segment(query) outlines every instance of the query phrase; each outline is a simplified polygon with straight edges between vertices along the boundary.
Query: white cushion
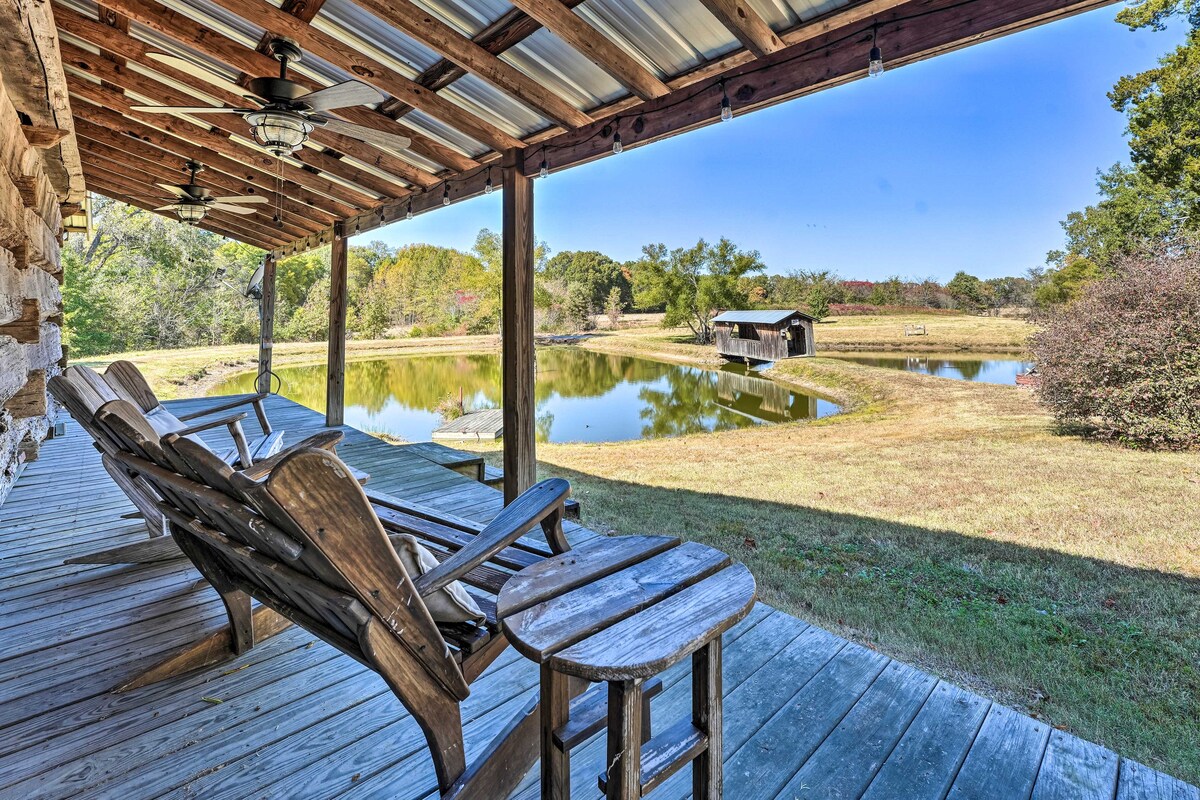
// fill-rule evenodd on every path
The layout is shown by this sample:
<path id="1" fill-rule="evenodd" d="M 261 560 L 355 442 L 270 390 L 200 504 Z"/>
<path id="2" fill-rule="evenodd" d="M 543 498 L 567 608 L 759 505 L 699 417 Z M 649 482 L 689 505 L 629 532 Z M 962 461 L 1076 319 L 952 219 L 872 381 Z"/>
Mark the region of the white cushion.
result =
<path id="1" fill-rule="evenodd" d="M 459 582 L 455 581 L 438 591 L 424 597 L 424 601 L 434 621 L 446 623 L 479 622 L 484 620 L 484 615 L 476 603 Z M 411 535 L 402 534 L 389 537 L 404 568 L 411 578 L 415 579 L 437 566 L 438 560 Z"/>

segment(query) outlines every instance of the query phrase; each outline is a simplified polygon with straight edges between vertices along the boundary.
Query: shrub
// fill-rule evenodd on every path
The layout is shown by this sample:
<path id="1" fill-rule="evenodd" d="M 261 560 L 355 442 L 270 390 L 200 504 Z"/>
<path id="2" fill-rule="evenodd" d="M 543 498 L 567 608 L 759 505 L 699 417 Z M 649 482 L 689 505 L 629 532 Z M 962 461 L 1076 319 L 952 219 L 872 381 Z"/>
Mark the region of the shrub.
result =
<path id="1" fill-rule="evenodd" d="M 1131 256 L 1117 263 L 1114 274 L 1084 286 L 1077 299 L 1051 314 L 1043 328 L 1031 338 L 1031 346 L 1041 380 L 1040 398 L 1063 424 L 1083 426 L 1096 434 L 1139 446 L 1180 448 L 1200 446 L 1200 256 L 1161 252 L 1153 255 Z"/>
<path id="2" fill-rule="evenodd" d="M 832 303 L 828 305 L 830 315 L 837 316 L 869 316 L 923 314 L 933 314 L 947 316 L 962 316 L 962 311 L 951 309 L 939 309 L 930 307 L 901 305 L 895 306 L 884 306 L 865 304 L 844 304 Z"/>

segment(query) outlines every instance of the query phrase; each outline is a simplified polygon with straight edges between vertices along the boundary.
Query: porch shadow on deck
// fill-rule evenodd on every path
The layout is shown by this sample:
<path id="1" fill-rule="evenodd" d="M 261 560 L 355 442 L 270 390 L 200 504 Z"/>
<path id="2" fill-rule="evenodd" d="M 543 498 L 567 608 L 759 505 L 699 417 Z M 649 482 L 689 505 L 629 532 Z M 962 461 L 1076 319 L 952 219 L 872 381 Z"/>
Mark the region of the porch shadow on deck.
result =
<path id="1" fill-rule="evenodd" d="M 64 566 L 65 558 L 146 538 L 143 525 L 120 517 L 132 508 L 102 469 L 86 435 L 71 423 L 66 438 L 49 442 L 19 479 L 0 516 L 0 798 L 265 798 L 385 797 L 411 800 L 436 796 L 433 771 L 420 732 L 378 676 L 298 628 L 290 629 L 227 665 L 117 696 L 106 690 L 223 622 L 217 594 L 182 560 L 147 566 Z M 761 604 L 725 640 L 726 796 L 733 799 L 782 797 L 959 798 L 1171 798 L 1200 800 L 1200 791 L 1189 786 Z M 386 444 L 350 427 L 341 456 L 372 474 L 371 486 L 468 517 L 487 520 L 501 508 L 501 493 L 422 458 L 411 449 Z M 536 668 L 509 650 L 475 686 L 463 707 L 469 760 L 517 710 L 537 683 Z M 322 426 L 322 416 L 281 398 L 270 399 L 271 418 L 292 443 Z M 604 746 L 596 739 L 573 754 L 575 797 L 593 799 Z M 655 720 L 663 724 L 684 713 L 688 697 L 685 665 L 663 676 L 667 689 L 655 701 Z M 653 794 L 655 798 L 684 798 L 691 787 L 685 770 Z M 573 525 L 568 534 L 576 544 L 596 534 Z M 533 774 L 516 796 L 537 797 Z"/>

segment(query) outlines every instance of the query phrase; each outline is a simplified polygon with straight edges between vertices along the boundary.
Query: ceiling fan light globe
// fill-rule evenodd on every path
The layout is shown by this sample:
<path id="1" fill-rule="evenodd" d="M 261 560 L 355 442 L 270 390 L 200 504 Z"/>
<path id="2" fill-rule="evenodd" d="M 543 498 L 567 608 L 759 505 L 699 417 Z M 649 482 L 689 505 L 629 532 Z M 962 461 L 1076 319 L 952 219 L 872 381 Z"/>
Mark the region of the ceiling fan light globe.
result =
<path id="1" fill-rule="evenodd" d="M 265 111 L 246 115 L 247 122 L 251 125 L 254 138 L 260 144 L 277 155 L 289 154 L 299 149 L 307 140 L 314 126 L 298 115 L 272 111 Z"/>
<path id="2" fill-rule="evenodd" d="M 207 212 L 206 208 L 203 204 L 193 203 L 180 203 L 176 209 L 176 212 L 181 221 L 190 224 L 196 224 L 204 217 Z"/>

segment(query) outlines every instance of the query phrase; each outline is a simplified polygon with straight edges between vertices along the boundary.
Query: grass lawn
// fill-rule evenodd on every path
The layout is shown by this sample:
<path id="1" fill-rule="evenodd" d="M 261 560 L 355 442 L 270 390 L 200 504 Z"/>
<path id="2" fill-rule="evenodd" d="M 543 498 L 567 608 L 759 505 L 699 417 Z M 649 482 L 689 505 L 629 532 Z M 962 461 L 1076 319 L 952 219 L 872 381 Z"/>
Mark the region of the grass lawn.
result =
<path id="1" fill-rule="evenodd" d="M 819 358 L 784 362 L 775 368 L 776 378 L 824 390 L 850 403 L 853 411 L 826 420 L 664 440 L 594 445 L 542 445 L 538 450 L 543 474 L 570 478 L 589 525 L 619 533 L 671 533 L 726 549 L 751 566 L 767 602 L 910 663 L 914 663 L 1077 734 L 1193 782 L 1200 782 L 1200 681 L 1200 464 L 1195 455 L 1141 452 L 1056 434 L 1030 394 L 1015 387 L 972 384 Z M 705 353 L 660 337 L 640 337 L 647 352 Z M 622 337 L 613 348 L 629 352 L 632 339 Z M 607 350 L 605 339 L 588 345 Z"/>
<path id="2" fill-rule="evenodd" d="M 1057 434 L 1031 394 L 1015 387 L 959 382 L 824 358 L 784 361 L 773 369 L 775 378 L 820 391 L 844 403 L 847 412 L 822 420 L 663 440 L 604 444 L 546 444 L 538 450 L 541 473 L 570 478 L 588 524 L 603 531 L 674 533 L 727 550 L 752 567 L 767 602 L 908 662 L 915 664 L 1193 783 L 1200 782 L 1200 460 L 1195 454 L 1142 452 Z M 1017 321 L 970 317 L 930 317 L 922 349 L 1000 351 L 1018 348 L 1030 326 Z M 643 328 L 589 339 L 582 347 L 697 363 L 715 363 L 712 348 L 691 346 L 677 333 Z M 196 394 L 193 372 L 221 373 L 224 358 L 252 370 L 252 349 L 220 348 L 138 358 L 154 377 L 185 381 L 181 393 Z M 832 331 L 872 349 L 906 346 L 903 317 L 852 317 L 818 327 L 818 343 Z M 352 357 L 495 347 L 495 338 L 470 340 L 412 340 L 350 344 Z M 278 345 L 277 364 L 322 360 L 322 345 Z"/>
<path id="3" fill-rule="evenodd" d="M 961 349 L 993 353 L 1006 352 L 1021 353 L 1034 326 L 1023 320 L 1010 318 L 931 314 L 908 314 L 900 316 L 858 316 L 830 317 L 815 326 L 814 336 L 819 350 L 838 349 L 880 350 L 899 349 L 938 352 Z M 925 325 L 925 336 L 904 336 L 905 325 Z"/>

